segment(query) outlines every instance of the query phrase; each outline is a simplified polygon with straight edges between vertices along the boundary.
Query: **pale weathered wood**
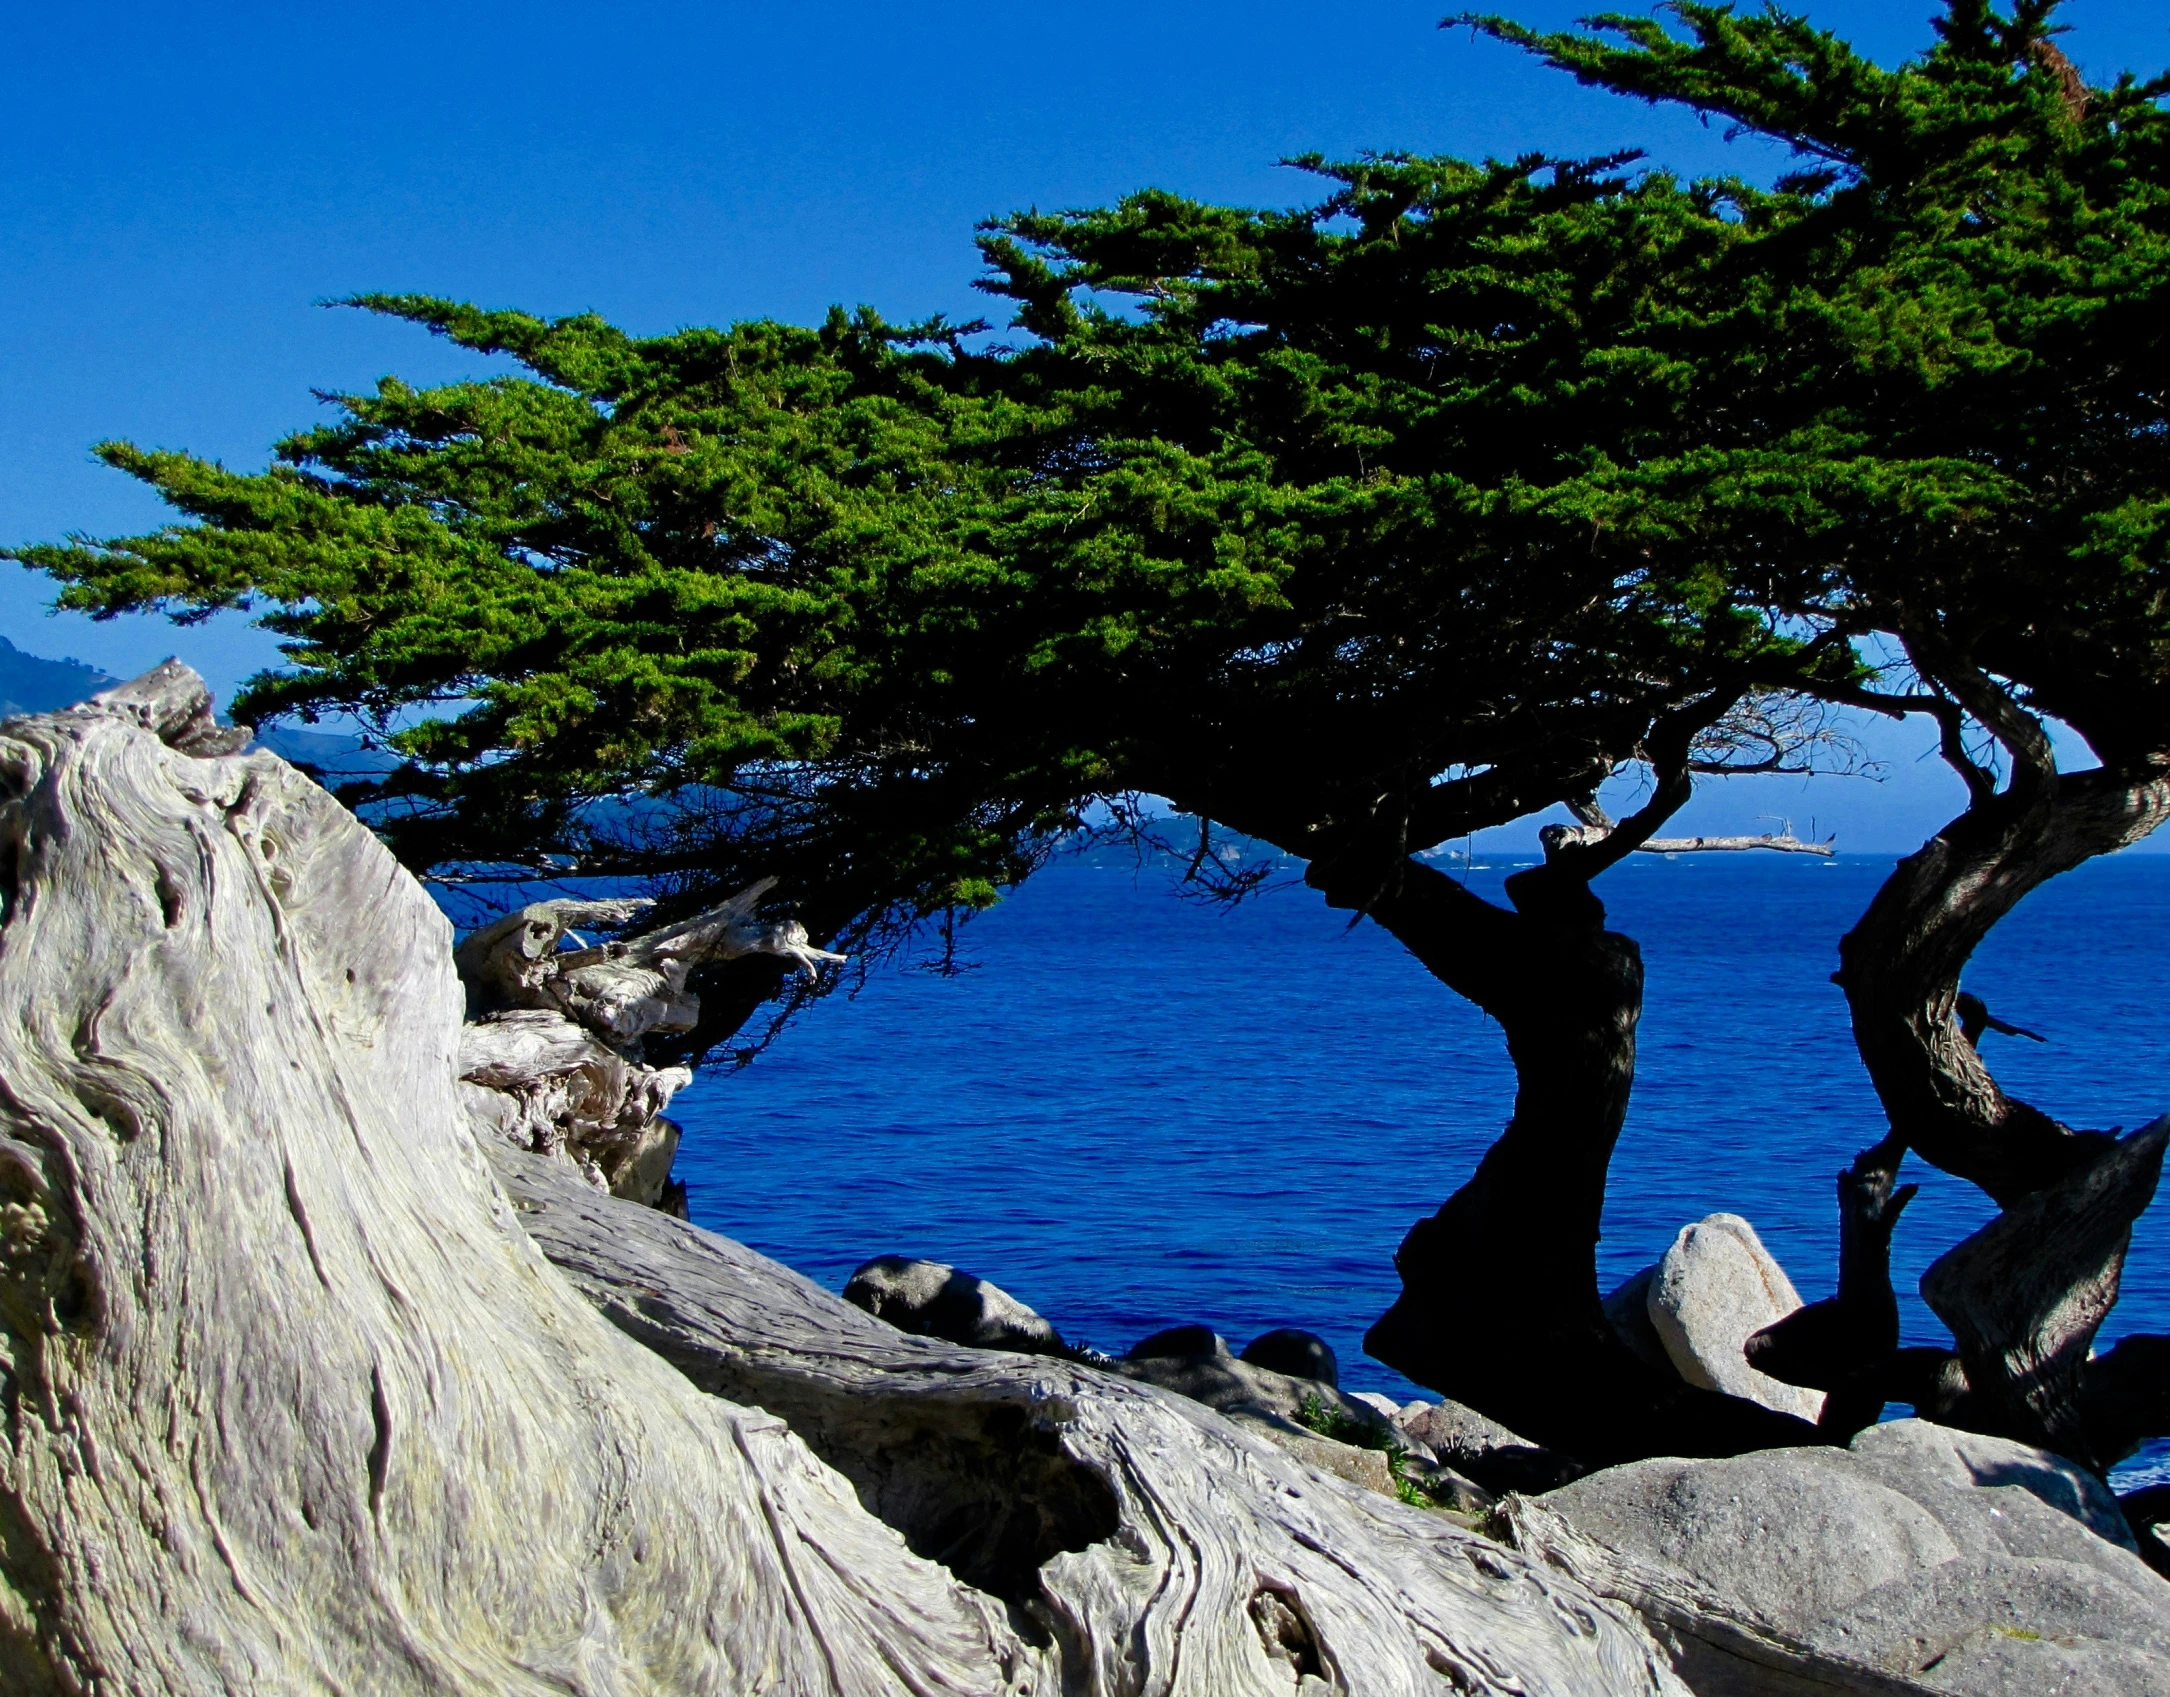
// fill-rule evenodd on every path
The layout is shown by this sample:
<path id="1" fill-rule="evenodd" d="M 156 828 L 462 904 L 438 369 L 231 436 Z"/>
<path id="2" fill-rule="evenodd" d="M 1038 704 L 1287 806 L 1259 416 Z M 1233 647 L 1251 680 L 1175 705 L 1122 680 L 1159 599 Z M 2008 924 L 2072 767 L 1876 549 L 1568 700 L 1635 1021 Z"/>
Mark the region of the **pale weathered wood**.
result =
<path id="1" fill-rule="evenodd" d="M 1442 1690 L 1597 1692 L 1662 1680 L 1660 1667 L 1612 1609 L 1593 1609 L 1584 1587 L 1430 1512 L 1406 1507 L 1320 1473 L 1186 1398 L 1063 1359 L 973 1350 L 903 1333 L 734 1242 L 597 1193 L 549 1163 L 494 1147 L 490 1156 L 536 1242 L 606 1315 L 712 1392 L 779 1413 L 918 1549 L 1016 1604 L 1065 1651 L 1066 1690 L 1183 1692 L 1212 1697 L 1260 1689 L 1260 1618 L 1269 1613 L 1292 1640 L 1291 1671 L 1313 1667 L 1333 1690 L 1369 1695 Z M 1560 1622 L 1573 1621 L 1573 1654 L 1559 1655 Z"/>
<path id="2" fill-rule="evenodd" d="M 476 1012 L 497 1006 L 557 1011 L 621 1044 L 633 1044 L 651 1032 L 690 1032 L 699 1021 L 699 998 L 686 988 L 689 973 L 704 963 L 762 953 L 788 958 L 810 978 L 823 962 L 842 962 L 845 956 L 811 946 L 804 926 L 795 920 L 762 921 L 753 910 L 776 880 L 764 878 L 703 913 L 638 934 L 586 946 L 577 927 L 618 929 L 654 904 L 642 898 L 602 901 L 559 900 L 532 904 L 464 938 L 454 957 Z M 568 950 L 561 943 L 570 933 L 581 946 Z"/>
<path id="3" fill-rule="evenodd" d="M 642 1045 L 649 1034 L 690 1032 L 700 1020 L 699 998 L 686 988 L 690 972 L 707 962 L 763 953 L 791 959 L 808 977 L 844 956 L 813 948 L 797 920 L 759 920 L 753 910 L 775 881 L 764 878 L 703 914 L 590 946 L 577 928 L 618 931 L 654 906 L 646 897 L 533 903 L 469 934 L 453 952 L 472 1018 L 462 1036 L 460 1066 L 465 1093 L 478 1124 L 518 1148 L 564 1160 L 597 1187 L 642 1203 L 677 1205 L 683 1193 L 668 1181 L 681 1131 L 663 1112 L 692 1076 L 685 1067 L 648 1065 Z"/>
<path id="4" fill-rule="evenodd" d="M 989 1468 L 928 1468 L 954 1407 L 1006 1406 L 979 1453 L 1071 1481 L 1088 1514 L 1052 1522 L 1067 1549 L 998 1596 L 912 1549 L 775 1413 L 712 1394 L 606 1321 L 541 1254 L 484 1159 L 458 1090 L 462 990 L 442 916 L 355 819 L 274 756 L 228 754 L 199 682 L 175 668 L 83 710 L 0 725 L 0 1640 L 0 1691 L 126 1697 L 239 1693 L 632 1697 L 653 1693 L 1175 1694 L 1280 1697 L 1296 1691 L 1679 1692 L 1636 1622 L 1578 1586 L 1396 1504 L 1367 1502 L 1228 1429 L 1171 1415 L 1165 1398 L 1060 1365 L 995 1356 L 919 1357 L 906 1396 L 865 1385 L 864 1345 L 817 1292 L 763 1269 L 753 1289 L 798 1291 L 806 1323 L 747 1350 L 836 1394 L 802 1416 L 818 1443 L 889 1486 L 871 1500 L 917 1537 L 953 1490 L 1000 1510 Z M 629 1243 L 686 1229 L 535 1163 Z M 678 1314 L 662 1284 L 621 1298 Z"/>
<path id="5" fill-rule="evenodd" d="M 388 853 L 321 791 L 270 755 L 195 759 L 147 732 L 203 747 L 209 717 L 200 683 L 175 677 L 117 703 L 0 727 L 8 864 L 0 945 L 0 1385 L 7 1413 L 0 1477 L 0 1689 L 15 1694 L 406 1693 L 985 1692 L 1045 1690 L 1044 1655 L 1020 1639 L 999 1605 L 907 1551 L 775 1417 L 705 1397 L 598 1318 L 540 1258 L 482 1161 L 454 1091 L 461 1004 L 444 920 Z"/>

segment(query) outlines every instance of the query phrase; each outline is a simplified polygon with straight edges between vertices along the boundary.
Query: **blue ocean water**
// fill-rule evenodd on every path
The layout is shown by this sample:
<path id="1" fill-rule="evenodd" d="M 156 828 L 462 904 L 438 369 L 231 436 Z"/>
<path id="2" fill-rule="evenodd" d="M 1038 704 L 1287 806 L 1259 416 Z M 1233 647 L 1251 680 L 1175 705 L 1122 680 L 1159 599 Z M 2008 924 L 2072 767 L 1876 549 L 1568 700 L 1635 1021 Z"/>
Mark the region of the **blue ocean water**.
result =
<path id="1" fill-rule="evenodd" d="M 1059 861 L 959 934 L 964 971 L 951 976 L 896 963 L 817 1006 L 749 1066 L 711 1069 L 677 1100 L 693 1217 L 836 1287 L 865 1258 L 890 1252 L 946 1260 L 997 1282 L 1076 1338 L 1115 1352 L 1163 1325 L 1202 1320 L 1240 1344 L 1273 1325 L 1305 1325 L 1332 1342 L 1348 1388 L 1420 1393 L 1361 1352 L 1361 1336 L 1398 1290 L 1391 1254 L 1403 1233 L 1459 1185 L 1510 1115 L 1513 1077 L 1496 1028 L 1368 923 L 1354 929 L 1299 885 L 1223 910 L 1180 897 L 1163 872 Z M 1884 1129 L 1832 984 L 1837 942 L 1891 867 L 1890 857 L 1702 856 L 1632 859 L 1600 884 L 1614 925 L 1641 940 L 1649 974 L 1639 1073 L 1607 1200 L 1600 1266 L 1608 1285 L 1656 1259 L 1682 1224 L 1721 1209 L 1749 1217 L 1808 1300 L 1835 1284 L 1835 1174 Z M 2170 1012 L 2158 966 L 2170 945 L 2170 856 L 2125 856 L 2087 865 L 2037 892 L 1991 936 L 1966 980 L 1998 1014 L 2051 1040 L 1986 1039 L 2005 1087 L 2079 1126 L 2136 1126 L 2170 1109 Z M 1923 1268 L 1994 1212 L 1972 1188 L 1911 1160 L 1905 1176 L 1922 1184 L 1895 1247 L 1908 1341 L 1948 1341 L 1914 1291 Z M 2120 1302 L 2102 1336 L 2170 1331 L 2170 1221 L 2161 1202 L 2140 1223 Z M 1466 874 L 1492 894 L 1513 862 Z"/>

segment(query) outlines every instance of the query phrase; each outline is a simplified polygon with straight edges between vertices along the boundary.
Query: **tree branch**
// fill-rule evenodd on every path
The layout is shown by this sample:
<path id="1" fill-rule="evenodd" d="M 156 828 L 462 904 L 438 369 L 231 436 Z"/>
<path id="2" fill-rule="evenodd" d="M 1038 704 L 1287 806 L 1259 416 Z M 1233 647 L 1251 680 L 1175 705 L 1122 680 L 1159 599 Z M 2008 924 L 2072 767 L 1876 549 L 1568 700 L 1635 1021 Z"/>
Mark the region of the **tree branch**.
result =
<path id="1" fill-rule="evenodd" d="M 1931 1163 L 1978 1184 L 2007 1206 L 2093 1158 L 2102 1139 L 2076 1133 L 2033 1106 L 2006 1096 L 1955 1019 L 1960 974 L 1980 941 L 2027 893 L 2064 871 L 2144 837 L 2170 813 L 2170 757 L 2153 757 L 2126 769 L 2100 768 L 2050 779 L 2055 789 L 2049 796 L 2003 793 L 1978 801 L 1897 867 L 1840 948 L 1842 965 L 1835 977 L 1847 993 L 1857 1044 L 1894 1129 Z"/>
<path id="2" fill-rule="evenodd" d="M 2055 796 L 2058 777 L 2054 749 L 2045 727 L 1984 671 L 1948 649 L 1934 635 L 1902 634 L 1902 642 L 1919 675 L 1948 691 L 1962 709 L 1993 736 L 2012 756 L 2013 770 L 2007 793 L 2019 800 L 2044 803 Z M 1946 762 L 1954 760 L 1950 747 L 1958 733 L 1944 716 L 1939 717 Z M 1967 767 L 1980 768 L 1962 753 L 1963 766 L 1954 765 L 1964 780 Z M 1969 780 L 1970 796 L 1976 789 Z"/>
<path id="3" fill-rule="evenodd" d="M 1644 755 L 1658 780 L 1647 802 L 1625 820 L 1606 831 L 1593 822 L 1573 827 L 1550 825 L 1539 833 L 1547 863 L 1533 872 L 1545 874 L 1543 879 L 1524 872 L 1509 880 L 1509 893 L 1521 906 L 1520 890 L 1532 890 L 1563 876 L 1584 885 L 1646 843 L 1693 795 L 1690 755 L 1699 737 L 1722 719 L 1738 699 L 1737 692 L 1720 687 L 1699 701 L 1663 717 L 1645 742 Z M 1584 805 L 1595 810 L 1594 796 Z"/>
<path id="4" fill-rule="evenodd" d="M 1965 713 L 1958 703 L 1946 695 L 1928 691 L 1891 694 L 1846 686 L 1828 686 L 1824 691 L 1826 698 L 1838 704 L 1854 706 L 1898 720 L 1917 712 L 1929 715 L 1938 723 L 1940 755 L 1965 785 L 1971 802 L 1986 800 L 1997 792 L 1995 775 L 1972 758 L 1965 748 Z"/>
<path id="5" fill-rule="evenodd" d="M 1922 1279 L 1922 1297 L 1955 1334 L 1970 1386 L 2001 1434 L 2058 1451 L 2092 1468 L 2105 1465 L 2092 1448 L 2082 1405 L 2082 1383 L 2093 1338 L 2117 1299 L 2133 1223 L 2155 1194 L 2170 1134 L 2168 1117 L 2104 1151 L 2091 1165 L 2020 1201 L 1934 1263 Z"/>

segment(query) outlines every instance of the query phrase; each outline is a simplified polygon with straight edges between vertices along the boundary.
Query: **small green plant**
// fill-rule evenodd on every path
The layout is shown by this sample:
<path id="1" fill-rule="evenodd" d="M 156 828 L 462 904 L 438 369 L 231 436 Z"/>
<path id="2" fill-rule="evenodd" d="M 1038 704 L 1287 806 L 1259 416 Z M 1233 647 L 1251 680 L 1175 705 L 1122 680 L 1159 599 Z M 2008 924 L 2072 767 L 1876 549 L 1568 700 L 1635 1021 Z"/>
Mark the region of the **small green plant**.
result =
<path id="1" fill-rule="evenodd" d="M 1442 1506 L 1425 1481 L 1409 1476 L 1403 1471 L 1406 1453 L 1400 1446 L 1389 1446 L 1386 1453 L 1388 1469 L 1394 1485 L 1397 1498 L 1406 1504 L 1420 1508 L 1435 1509 Z"/>
<path id="2" fill-rule="evenodd" d="M 1362 1421 L 1313 1393 L 1305 1393 L 1300 1402 L 1296 1418 L 1301 1425 L 1321 1436 L 1359 1448 L 1383 1451 L 1397 1498 L 1410 1506 L 1433 1509 L 1445 1506 L 1426 1481 L 1405 1473 L 1407 1451 L 1383 1427 Z"/>
<path id="3" fill-rule="evenodd" d="M 1306 1392 L 1300 1400 L 1297 1416 L 1299 1423 L 1321 1436 L 1359 1448 L 1386 1450 L 1396 1447 L 1384 1431 L 1351 1415 L 1337 1405 L 1329 1404 L 1314 1392 Z"/>

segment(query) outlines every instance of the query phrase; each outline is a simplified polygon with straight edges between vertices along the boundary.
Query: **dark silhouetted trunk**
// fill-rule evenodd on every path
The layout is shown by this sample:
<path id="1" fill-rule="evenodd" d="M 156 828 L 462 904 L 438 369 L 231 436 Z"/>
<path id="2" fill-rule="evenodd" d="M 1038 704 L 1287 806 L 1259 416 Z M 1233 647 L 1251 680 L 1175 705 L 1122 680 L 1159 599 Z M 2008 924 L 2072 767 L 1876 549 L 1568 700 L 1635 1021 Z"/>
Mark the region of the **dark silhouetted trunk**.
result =
<path id="1" fill-rule="evenodd" d="M 2069 775 L 2057 772 L 2045 729 L 1985 676 L 1954 671 L 1967 711 L 1992 728 L 2012 758 L 2013 777 L 2001 792 L 1947 740 L 1947 754 L 1974 791 L 1970 808 L 1898 865 L 1841 946 L 1841 972 L 1858 1048 L 1891 1123 L 1891 1137 L 1856 1164 L 1877 1182 L 1842 1191 L 1842 1220 L 1856 1263 L 1842 1270 L 1841 1292 L 1751 1340 L 1750 1359 L 1774 1377 L 1831 1391 L 1849 1422 L 1869 1418 L 1887 1395 L 1929 1415 L 2059 1450 L 2088 1466 L 2108 1466 L 2136 1443 L 2133 1396 L 2092 1394 L 2088 1348 L 2117 1295 L 2132 1221 L 2154 1193 L 2163 1154 L 2160 1126 L 2121 1142 L 2112 1133 L 2077 1131 L 2000 1089 L 1975 1044 L 1985 1030 L 2006 1027 L 1960 990 L 1960 976 L 1980 941 L 2024 896 L 2058 874 L 2145 837 L 2170 811 L 2170 763 L 2158 757 Z M 1956 1356 L 1897 1348 L 1887 1246 L 1903 1193 L 1884 1206 L 1899 1155 L 1906 1149 L 1987 1191 L 2006 1211 L 1931 1267 L 1922 1293 L 1958 1339 Z"/>
<path id="2" fill-rule="evenodd" d="M 1397 938 L 1437 977 L 1499 1021 L 1519 1079 L 1513 1120 L 1467 1183 L 1432 1217 L 1415 1225 L 1396 1256 L 1404 1292 L 1365 1338 L 1368 1353 L 1412 1378 L 1594 1466 L 1655 1454 L 1718 1454 L 1816 1439 L 1813 1426 L 1742 1400 L 1690 1387 L 1639 1362 L 1612 1330 L 1600 1309 L 1595 1256 L 1610 1160 L 1624 1121 L 1633 1081 L 1644 972 L 1635 941 L 1605 928 L 1603 908 L 1584 883 L 1540 867 L 1509 881 L 1512 910 L 1487 902 L 1434 868 L 1411 860 L 1389 887 L 1372 887 L 1350 867 L 1315 861 L 1308 877 L 1333 906 L 1360 908 Z"/>
<path id="3" fill-rule="evenodd" d="M 2040 1110 L 2005 1094 L 1954 1017 L 1961 973 L 1978 945 L 2024 896 L 2054 876 L 2148 834 L 2170 806 L 2170 780 L 2152 771 L 2128 777 L 2099 770 L 2054 779 L 2047 796 L 2030 784 L 1981 800 L 1895 868 L 1860 921 L 1842 942 L 1839 982 L 1846 992 L 1857 1046 L 1894 1129 L 1924 1160 L 1978 1185 L 2004 1205 L 2053 1183 L 2102 1152 L 2101 1135 L 2076 1133 Z"/>

